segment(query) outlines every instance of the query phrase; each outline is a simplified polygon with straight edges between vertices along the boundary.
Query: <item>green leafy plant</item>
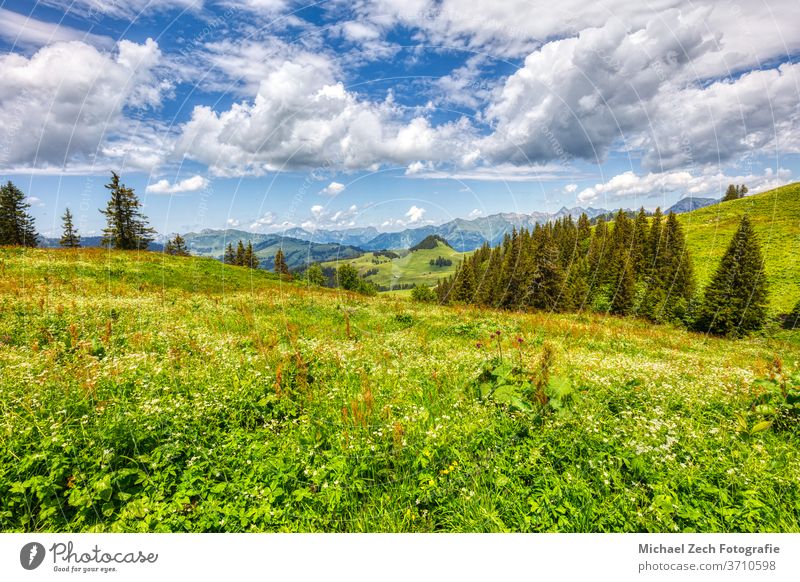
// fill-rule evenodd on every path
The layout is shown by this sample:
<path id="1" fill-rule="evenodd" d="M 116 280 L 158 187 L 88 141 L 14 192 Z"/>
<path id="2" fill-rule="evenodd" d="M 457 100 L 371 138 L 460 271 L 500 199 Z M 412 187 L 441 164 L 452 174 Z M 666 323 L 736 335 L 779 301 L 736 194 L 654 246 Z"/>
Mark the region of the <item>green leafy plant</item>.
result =
<path id="1" fill-rule="evenodd" d="M 796 427 L 800 419 L 800 372 L 788 373 L 784 372 L 781 361 L 776 358 L 771 371 L 767 378 L 757 380 L 754 385 L 760 389 L 749 408 L 749 412 L 756 417 L 756 423 L 748 430 L 752 434 L 763 431 L 773 427 L 777 430 L 785 430 L 791 427 Z"/>

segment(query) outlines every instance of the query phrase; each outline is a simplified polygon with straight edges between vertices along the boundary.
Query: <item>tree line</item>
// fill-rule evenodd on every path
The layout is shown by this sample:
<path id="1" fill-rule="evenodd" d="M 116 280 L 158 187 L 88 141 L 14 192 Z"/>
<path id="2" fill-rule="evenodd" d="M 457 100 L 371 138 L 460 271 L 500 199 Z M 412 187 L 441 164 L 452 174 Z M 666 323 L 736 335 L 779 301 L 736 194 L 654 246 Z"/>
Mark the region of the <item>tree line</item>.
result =
<path id="1" fill-rule="evenodd" d="M 742 333 L 760 328 L 766 320 L 767 285 L 759 242 L 747 215 L 743 218 L 714 275 L 702 294 L 697 293 L 696 282 L 682 227 L 673 211 L 665 217 L 658 208 L 650 217 L 642 208 L 632 219 L 627 212 L 619 210 L 611 223 L 600 217 L 593 229 L 585 213 L 576 221 L 570 216 L 528 229 L 514 230 L 496 247 L 483 246 L 460 264 L 453 275 L 439 282 L 434 291 L 440 303 L 460 303 L 507 309 L 534 309 L 557 312 L 590 310 L 618 315 L 634 315 L 656 322 L 680 323 L 695 330 L 724 335 Z M 432 299 L 427 293 L 417 292 L 416 297 L 421 300 Z"/>

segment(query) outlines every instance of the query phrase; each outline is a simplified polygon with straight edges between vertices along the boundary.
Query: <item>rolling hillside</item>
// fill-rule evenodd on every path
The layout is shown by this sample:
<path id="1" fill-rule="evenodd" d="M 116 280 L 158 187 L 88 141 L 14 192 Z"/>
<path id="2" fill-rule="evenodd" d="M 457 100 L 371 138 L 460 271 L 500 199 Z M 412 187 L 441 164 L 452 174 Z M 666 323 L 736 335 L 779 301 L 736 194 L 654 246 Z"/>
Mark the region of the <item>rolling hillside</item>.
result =
<path id="1" fill-rule="evenodd" d="M 433 248 L 410 251 L 404 249 L 392 251 L 400 256 L 394 259 L 372 252 L 366 253 L 357 258 L 346 261 L 357 268 L 362 276 L 373 271 L 377 272 L 367 275 L 366 279 L 376 284 L 382 289 L 390 289 L 402 286 L 417 284 L 431 286 L 436 284 L 437 280 L 451 274 L 462 259 L 471 253 L 462 253 L 437 240 Z M 440 257 L 450 260 L 452 264 L 448 266 L 439 266 L 431 265 L 430 261 Z M 332 261 L 321 264 L 324 267 L 337 267 L 340 261 Z"/>
<path id="2" fill-rule="evenodd" d="M 636 320 L 589 314 L 516 313 L 412 303 L 387 294 L 366 297 L 279 281 L 269 273 L 224 265 L 212 259 L 132 252 L 0 248 L 0 530 L 7 532 L 483 532 L 800 531 L 800 434 L 797 423 L 767 427 L 753 403 L 766 389 L 754 380 L 766 377 L 776 355 L 789 373 L 800 359 L 798 332 L 781 331 L 752 340 L 723 340 Z M 516 404 L 501 400 L 542 376 L 547 361 L 546 403 L 528 396 Z"/>
<path id="3" fill-rule="evenodd" d="M 800 298 L 800 182 L 733 201 L 717 204 L 679 215 L 679 219 L 686 231 L 687 241 L 693 260 L 698 283 L 702 286 L 709 280 L 732 237 L 743 214 L 749 215 L 759 236 L 764 254 L 766 271 L 770 286 L 770 310 L 776 313 L 788 312 Z"/>
<path id="4" fill-rule="evenodd" d="M 235 250 L 238 241 L 252 242 L 255 253 L 261 261 L 260 268 L 269 270 L 273 268 L 274 256 L 279 248 L 283 250 L 289 269 L 302 269 L 312 263 L 359 256 L 364 253 L 360 248 L 334 243 L 318 243 L 275 234 L 254 233 L 235 229 L 221 230 L 206 229 L 198 233 L 188 233 L 184 237 L 191 254 L 221 259 L 228 243 L 232 244 Z"/>

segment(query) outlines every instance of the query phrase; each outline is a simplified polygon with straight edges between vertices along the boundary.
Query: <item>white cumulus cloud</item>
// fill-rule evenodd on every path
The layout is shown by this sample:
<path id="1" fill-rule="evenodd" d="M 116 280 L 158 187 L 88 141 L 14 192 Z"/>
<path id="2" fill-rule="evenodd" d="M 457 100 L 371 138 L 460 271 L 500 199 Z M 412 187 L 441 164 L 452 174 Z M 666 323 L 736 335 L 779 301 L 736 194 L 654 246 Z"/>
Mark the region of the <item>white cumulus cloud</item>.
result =
<path id="1" fill-rule="evenodd" d="M 168 180 L 163 179 L 153 184 L 148 185 L 146 189 L 147 192 L 158 194 L 171 194 L 191 192 L 202 190 L 208 186 L 208 179 L 200 175 L 196 175 L 172 184 Z"/>

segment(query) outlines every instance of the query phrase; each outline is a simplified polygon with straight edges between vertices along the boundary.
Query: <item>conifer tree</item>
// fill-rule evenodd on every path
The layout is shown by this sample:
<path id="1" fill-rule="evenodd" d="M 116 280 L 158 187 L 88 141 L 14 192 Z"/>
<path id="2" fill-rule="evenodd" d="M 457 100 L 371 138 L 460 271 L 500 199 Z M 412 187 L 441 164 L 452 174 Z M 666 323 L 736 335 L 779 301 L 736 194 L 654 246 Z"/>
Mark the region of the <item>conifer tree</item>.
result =
<path id="1" fill-rule="evenodd" d="M 659 296 L 661 302 L 651 306 L 651 311 L 645 314 L 657 321 L 663 321 L 681 319 L 687 310 L 689 302 L 694 294 L 695 284 L 692 264 L 686 247 L 685 236 L 675 213 L 670 211 L 663 228 L 662 252 L 656 267 L 658 273 L 655 280 L 660 287 Z"/>
<path id="2" fill-rule="evenodd" d="M 455 281 L 451 299 L 455 301 L 466 303 L 470 303 L 474 302 L 475 294 L 475 275 L 471 260 L 467 259 L 462 263 L 455 276 Z"/>
<path id="3" fill-rule="evenodd" d="M 577 221 L 577 244 L 579 257 L 580 256 L 585 258 L 589 250 L 592 234 L 591 225 L 587 215 L 583 212 Z"/>
<path id="4" fill-rule="evenodd" d="M 225 264 L 232 265 L 236 265 L 236 254 L 233 248 L 231 243 L 229 242 L 225 250 L 223 261 Z"/>
<path id="5" fill-rule="evenodd" d="M 34 220 L 27 210 L 31 207 L 26 201 L 25 194 L 10 181 L 0 188 L 0 245 L 36 247 L 38 236 L 34 226 Z"/>
<path id="6" fill-rule="evenodd" d="M 632 262 L 628 256 L 626 261 L 624 260 L 614 283 L 613 295 L 611 300 L 610 313 L 617 315 L 628 315 L 631 311 L 634 305 L 635 297 L 635 280 L 631 265 Z"/>
<path id="7" fill-rule="evenodd" d="M 800 299 L 795 305 L 791 312 L 787 314 L 783 321 L 783 327 L 786 329 L 800 329 Z"/>
<path id="8" fill-rule="evenodd" d="M 649 262 L 650 247 L 649 242 L 649 224 L 646 212 L 642 206 L 638 213 L 634 222 L 633 231 L 633 245 L 631 249 L 634 270 L 637 279 L 643 278 Z"/>
<path id="9" fill-rule="evenodd" d="M 62 225 L 63 233 L 60 242 L 60 246 L 66 248 L 75 248 L 80 247 L 80 237 L 74 227 L 73 220 L 73 216 L 68 208 L 66 208 L 65 213 L 62 218 Z"/>
<path id="10" fill-rule="evenodd" d="M 738 185 L 730 184 L 727 189 L 725 194 L 722 199 L 722 203 L 723 202 L 740 199 L 744 197 L 749 191 L 746 185 Z"/>
<path id="11" fill-rule="evenodd" d="M 527 304 L 539 309 L 554 311 L 559 310 L 564 281 L 564 274 L 559 259 L 559 251 L 554 241 L 545 235 L 541 245 L 537 250 L 533 259 L 533 268 L 528 286 Z"/>
<path id="12" fill-rule="evenodd" d="M 650 230 L 648 238 L 648 243 L 649 249 L 647 259 L 647 274 L 651 274 L 654 268 L 660 252 L 663 222 L 663 215 L 660 207 L 657 207 L 653 215 L 650 226 Z"/>
<path id="13" fill-rule="evenodd" d="M 279 248 L 275 254 L 274 263 L 274 272 L 280 275 L 290 275 L 290 271 L 285 259 L 283 251 Z"/>
<path id="14" fill-rule="evenodd" d="M 741 222 L 706 289 L 695 319 L 695 330 L 721 335 L 740 335 L 761 328 L 766 320 L 767 294 L 767 285 L 763 264 L 763 259 L 759 242 L 749 218 L 745 214 Z"/>
<path id="15" fill-rule="evenodd" d="M 106 209 L 100 211 L 106 218 L 107 226 L 103 230 L 101 245 L 119 250 L 146 250 L 149 243 L 153 241 L 154 230 L 148 226 L 147 219 L 140 210 L 141 204 L 133 189 L 125 187 L 120 181 L 120 177 L 112 171 L 111 183 L 104 185 L 110 192 L 110 197 Z"/>
<path id="16" fill-rule="evenodd" d="M 248 241 L 244 256 L 244 263 L 248 268 L 255 269 L 259 267 L 260 262 L 257 256 L 253 250 L 252 241 Z"/>
<path id="17" fill-rule="evenodd" d="M 237 266 L 246 266 L 246 251 L 242 240 L 240 239 L 238 242 L 237 247 L 234 264 Z"/>
<path id="18" fill-rule="evenodd" d="M 189 256 L 189 252 L 184 239 L 180 234 L 178 234 L 172 239 L 168 240 L 164 248 L 164 253 L 176 256 Z"/>

